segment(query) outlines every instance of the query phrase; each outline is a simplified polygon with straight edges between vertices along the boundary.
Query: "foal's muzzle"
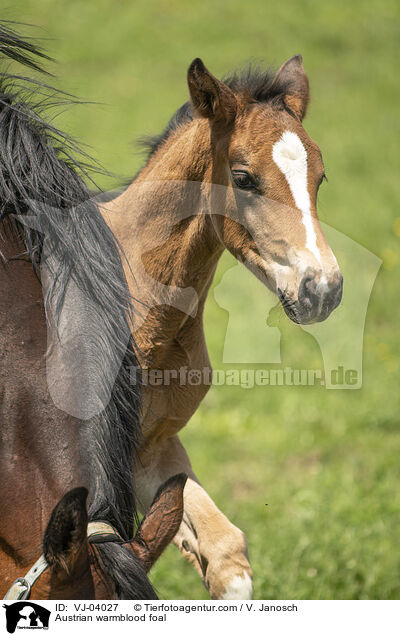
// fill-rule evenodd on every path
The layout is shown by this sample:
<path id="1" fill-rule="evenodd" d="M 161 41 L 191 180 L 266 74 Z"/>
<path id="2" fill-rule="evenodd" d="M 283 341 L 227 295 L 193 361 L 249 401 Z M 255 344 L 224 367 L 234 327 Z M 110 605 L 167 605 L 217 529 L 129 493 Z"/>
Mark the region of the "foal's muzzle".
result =
<path id="1" fill-rule="evenodd" d="M 308 272 L 302 279 L 299 286 L 297 301 L 293 300 L 282 290 L 278 290 L 278 295 L 285 311 L 289 318 L 294 322 L 301 324 L 309 324 L 324 321 L 330 314 L 340 303 L 342 298 L 343 284 L 343 278 L 340 272 L 336 273 L 328 279 L 315 275 Z"/>

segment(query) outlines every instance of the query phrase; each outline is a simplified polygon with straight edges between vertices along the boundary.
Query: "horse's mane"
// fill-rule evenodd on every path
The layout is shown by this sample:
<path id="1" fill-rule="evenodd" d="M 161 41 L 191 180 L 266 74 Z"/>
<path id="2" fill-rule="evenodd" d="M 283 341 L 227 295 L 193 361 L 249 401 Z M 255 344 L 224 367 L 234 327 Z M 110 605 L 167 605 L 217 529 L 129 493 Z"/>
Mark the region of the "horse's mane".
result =
<path id="1" fill-rule="evenodd" d="M 83 177 L 93 175 L 94 164 L 72 139 L 45 120 L 45 109 L 76 101 L 73 97 L 38 80 L 7 72 L 0 72 L 0 221 L 13 227 L 23 239 L 28 254 L 38 272 L 43 252 L 44 236 L 47 242 L 46 251 L 54 255 L 57 268 L 45 300 L 55 308 L 55 321 L 60 317 L 68 281 L 72 278 L 81 291 L 95 304 L 104 328 L 100 338 L 98 355 L 111 349 L 122 363 L 107 407 L 86 426 L 85 442 L 88 446 L 85 456 L 89 465 L 89 518 L 106 520 L 112 524 L 124 539 L 131 539 L 136 512 L 133 485 L 133 462 L 140 438 L 139 427 L 140 396 L 137 388 L 130 384 L 130 366 L 138 367 L 132 336 L 127 346 L 126 334 L 130 332 L 131 300 L 123 271 L 118 243 L 92 200 Z M 117 565 L 122 546 L 116 544 L 98 547 L 104 568 L 128 598 L 155 598 L 155 593 L 133 554 L 123 556 L 125 575 Z M 11 59 L 31 69 L 44 72 L 40 63 L 48 57 L 30 40 L 23 39 L 10 28 L 8 23 L 0 22 L 0 60 Z M 129 579 L 129 570 L 137 572 L 136 580 Z"/>
<path id="2" fill-rule="evenodd" d="M 290 88 L 290 82 L 276 75 L 276 70 L 271 68 L 263 69 L 261 65 L 250 64 L 246 66 L 236 70 L 223 77 L 222 81 L 230 87 L 236 94 L 240 94 L 246 101 L 256 103 L 269 103 L 279 108 L 287 109 L 283 99 Z M 149 160 L 174 131 L 181 125 L 190 122 L 193 118 L 192 108 L 189 100 L 179 108 L 173 115 L 162 132 L 158 135 L 142 137 L 139 142 L 147 151 L 147 160 Z"/>

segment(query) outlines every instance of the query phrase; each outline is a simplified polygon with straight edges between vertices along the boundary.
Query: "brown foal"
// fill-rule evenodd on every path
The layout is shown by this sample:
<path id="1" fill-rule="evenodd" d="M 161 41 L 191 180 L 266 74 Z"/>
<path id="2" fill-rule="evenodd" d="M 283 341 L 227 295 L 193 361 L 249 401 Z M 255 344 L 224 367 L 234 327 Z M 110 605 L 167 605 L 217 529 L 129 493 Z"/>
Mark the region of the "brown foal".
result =
<path id="1" fill-rule="evenodd" d="M 319 225 L 316 209 L 317 191 L 325 175 L 320 149 L 301 126 L 309 100 L 309 87 L 300 56 L 293 56 L 274 74 L 257 70 L 235 75 L 223 82 L 215 78 L 197 58 L 188 69 L 188 82 L 191 100 L 178 111 L 161 137 L 154 142 L 147 164 L 123 193 L 103 206 L 102 213 L 121 245 L 127 258 L 125 270 L 130 290 L 137 303 L 134 337 L 140 348 L 140 360 L 143 366 L 157 372 L 169 370 L 168 381 L 158 380 L 144 387 L 143 429 L 146 441 L 141 453 L 142 466 L 138 475 L 138 497 L 145 511 L 161 482 L 179 470 L 189 475 L 184 494 L 184 519 L 174 541 L 183 555 L 195 565 L 213 598 L 250 598 L 252 593 L 252 576 L 244 534 L 222 514 L 198 481 L 178 436 L 179 431 L 191 417 L 209 388 L 209 382 L 181 384 L 180 370 L 204 370 L 210 368 L 203 328 L 203 309 L 218 261 L 225 247 L 242 262 L 278 296 L 289 318 L 301 325 L 324 320 L 341 301 L 342 277 L 336 260 Z"/>

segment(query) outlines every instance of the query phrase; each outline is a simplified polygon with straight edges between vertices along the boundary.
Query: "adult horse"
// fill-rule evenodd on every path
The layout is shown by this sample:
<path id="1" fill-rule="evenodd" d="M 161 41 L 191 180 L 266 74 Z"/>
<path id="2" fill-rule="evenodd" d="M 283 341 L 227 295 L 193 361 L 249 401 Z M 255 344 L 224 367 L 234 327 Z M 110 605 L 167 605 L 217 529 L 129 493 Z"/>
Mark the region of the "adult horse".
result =
<path id="1" fill-rule="evenodd" d="M 293 56 L 275 73 L 249 69 L 220 81 L 209 72 L 200 59 L 194 60 L 187 73 L 191 100 L 177 111 L 162 134 L 150 142 L 148 162 L 124 192 L 103 206 L 103 216 L 122 246 L 135 276 L 125 269 L 132 296 L 141 301 L 142 316 L 133 327 L 142 365 L 153 371 L 152 380 L 144 388 L 143 422 L 145 439 L 138 476 L 138 491 L 141 505 L 146 509 L 160 483 L 178 469 L 190 474 L 184 493 L 184 518 L 175 542 L 183 554 L 196 566 L 213 598 L 249 598 L 252 592 L 252 577 L 244 535 L 218 509 L 197 480 L 177 433 L 186 424 L 209 388 L 211 371 L 203 331 L 203 308 L 219 258 L 226 247 L 278 296 L 288 317 L 296 323 L 306 324 L 326 319 L 342 298 L 342 278 L 337 262 L 322 232 L 316 213 L 317 191 L 325 175 L 321 152 L 302 126 L 309 99 L 309 84 L 300 56 Z"/>
<path id="2" fill-rule="evenodd" d="M 8 598 L 27 598 L 32 586 L 32 598 L 156 598 L 146 572 L 179 527 L 182 516 L 181 501 L 185 476 L 177 476 L 160 490 L 136 537 L 132 541 L 135 506 L 133 486 L 133 465 L 139 437 L 140 394 L 129 382 L 129 367 L 137 362 L 129 327 L 130 299 L 116 241 L 90 198 L 81 175 L 84 164 L 72 159 L 73 142 L 41 118 L 42 107 L 68 98 L 49 89 L 44 83 L 8 73 L 0 74 L 0 255 L 2 260 L 0 282 L 0 511 L 0 596 L 9 591 Z M 42 52 L 1 23 L 0 28 L 0 55 L 38 70 Z"/>

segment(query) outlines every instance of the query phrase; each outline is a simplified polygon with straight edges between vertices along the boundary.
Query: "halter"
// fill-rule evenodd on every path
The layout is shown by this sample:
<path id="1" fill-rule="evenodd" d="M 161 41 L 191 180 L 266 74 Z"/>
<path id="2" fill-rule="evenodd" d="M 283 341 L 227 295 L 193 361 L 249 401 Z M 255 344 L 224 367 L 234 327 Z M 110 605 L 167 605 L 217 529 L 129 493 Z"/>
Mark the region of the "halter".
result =
<path id="1" fill-rule="evenodd" d="M 42 554 L 25 576 L 17 578 L 4 596 L 4 600 L 24 600 L 30 597 L 32 587 L 39 578 L 49 567 L 44 555 Z M 113 527 L 109 523 L 100 521 L 88 522 L 87 535 L 89 543 L 101 543 L 114 540 L 122 541 L 121 537 Z M 108 538 L 100 540 L 103 536 Z"/>

